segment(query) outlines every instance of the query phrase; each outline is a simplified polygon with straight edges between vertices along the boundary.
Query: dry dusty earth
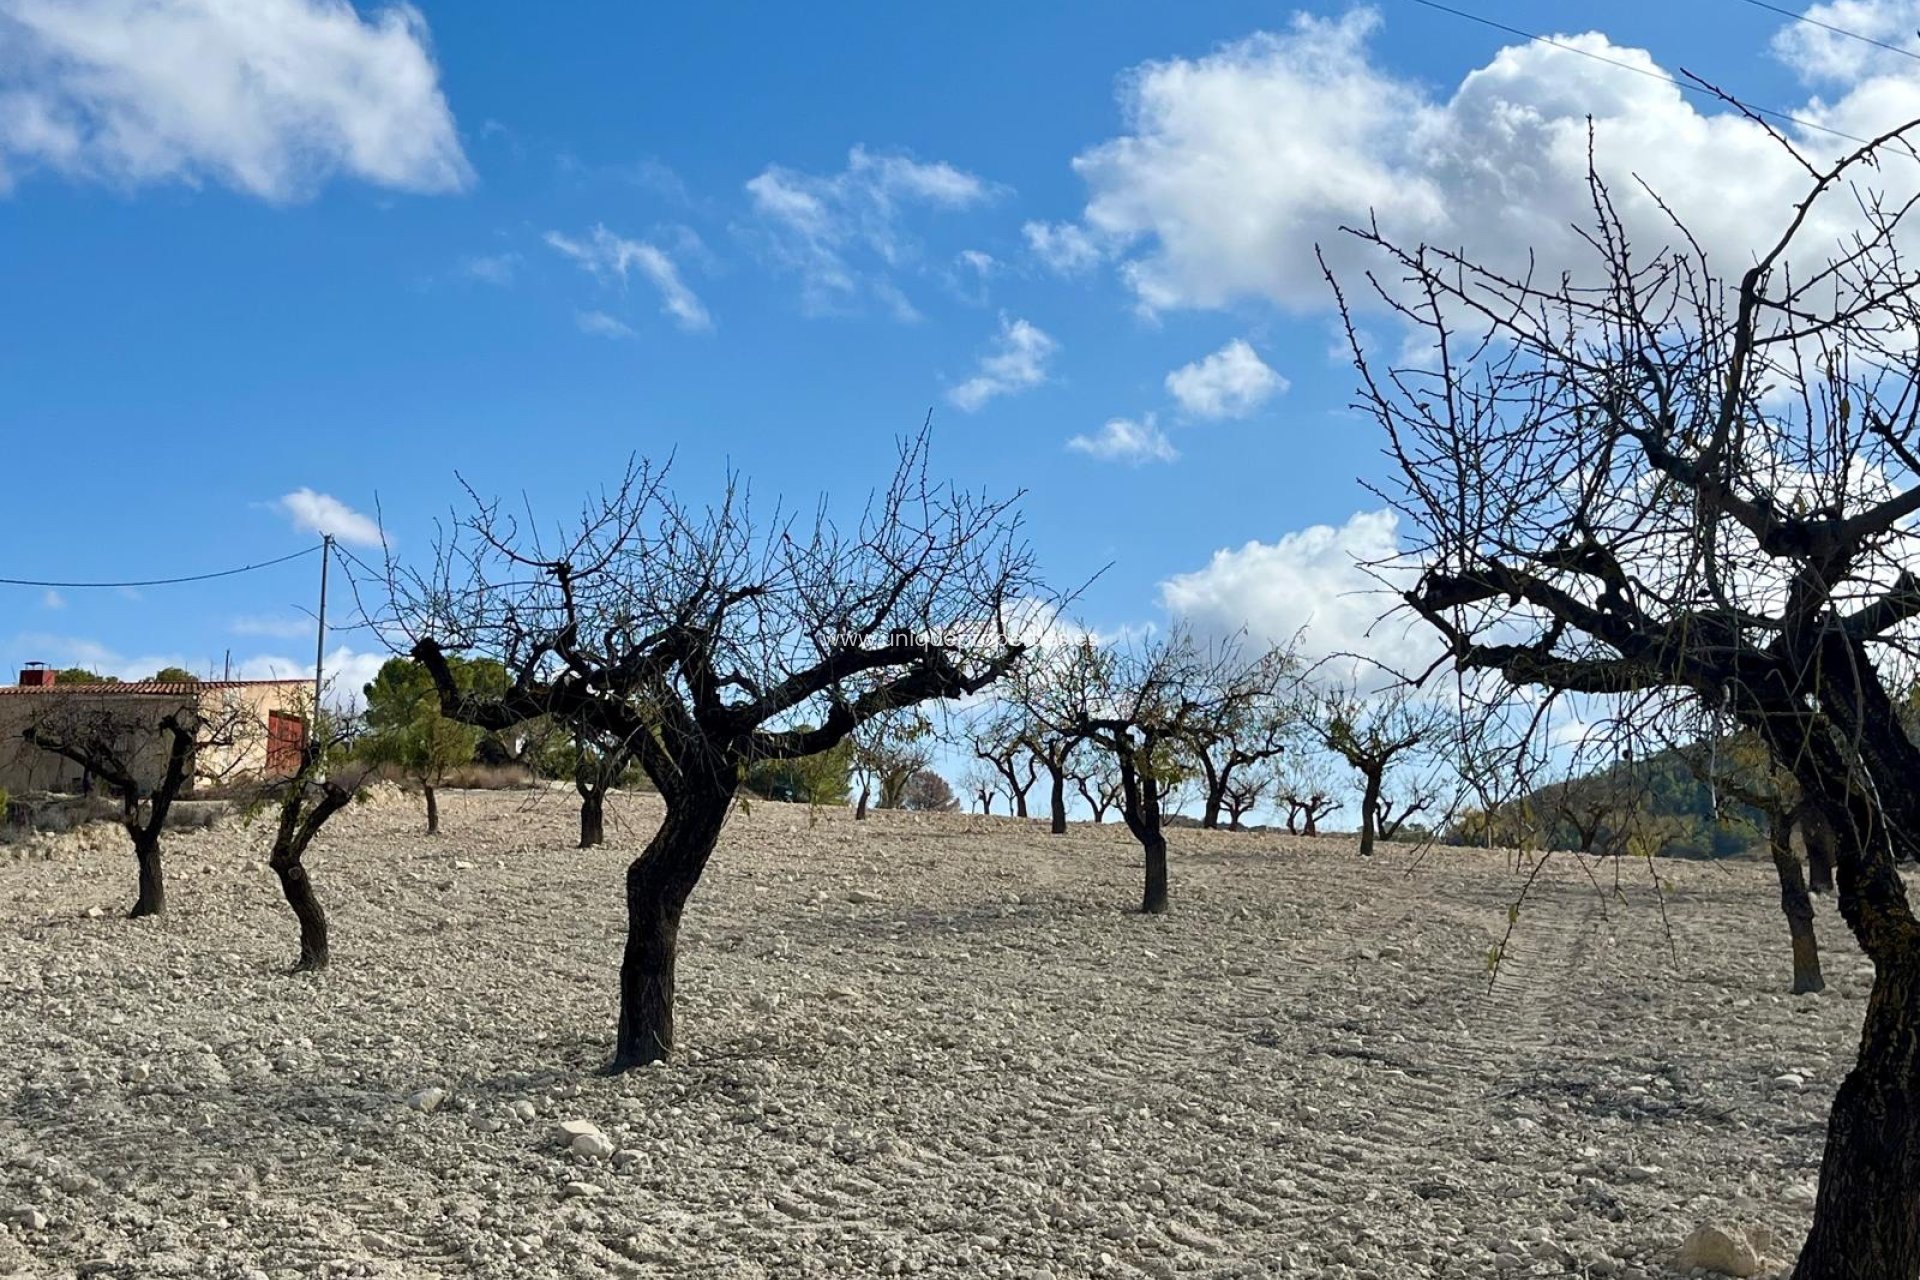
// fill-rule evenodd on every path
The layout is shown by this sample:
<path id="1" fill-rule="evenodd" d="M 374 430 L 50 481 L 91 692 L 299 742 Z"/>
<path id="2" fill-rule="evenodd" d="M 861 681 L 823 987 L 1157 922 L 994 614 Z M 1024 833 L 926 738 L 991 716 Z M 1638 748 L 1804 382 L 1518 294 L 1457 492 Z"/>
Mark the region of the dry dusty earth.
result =
<path id="1" fill-rule="evenodd" d="M 173 839 L 170 916 L 127 922 L 133 868 L 124 844 L 0 851 L 0 1275 L 151 1277 L 1047 1276 L 1665 1276 L 1687 1231 L 1712 1219 L 1773 1230 L 1776 1271 L 1807 1225 L 1826 1109 L 1856 1040 L 1868 970 L 1824 904 L 1829 991 L 1789 998 L 1785 929 L 1765 866 L 1669 867 L 1671 943 L 1643 869 L 1620 898 L 1600 893 L 1573 862 L 1550 864 L 1520 918 L 1508 966 L 1490 995 L 1485 962 L 1519 884 L 1500 855 L 1392 848 L 1364 865 L 1346 841 L 1177 832 L 1170 916 L 1137 916 L 1137 854 L 1118 829 L 1084 826 L 1059 839 L 1013 820 L 883 814 L 868 823 L 767 803 L 733 819 L 683 928 L 678 1053 L 672 1065 L 606 1079 L 624 861 L 657 814 L 648 799 L 624 800 L 609 851 L 571 850 L 567 796 L 448 796 L 443 837 L 426 839 L 412 804 L 386 801 L 344 815 L 308 856 L 335 925 L 333 970 L 289 978 L 294 926 L 258 856 L 264 833 L 232 826 Z M 556 1129 L 565 1120 L 593 1121 L 617 1149 L 610 1159 L 571 1154 Z M 430 1113 L 408 1103 L 428 1088 L 446 1092 Z"/>

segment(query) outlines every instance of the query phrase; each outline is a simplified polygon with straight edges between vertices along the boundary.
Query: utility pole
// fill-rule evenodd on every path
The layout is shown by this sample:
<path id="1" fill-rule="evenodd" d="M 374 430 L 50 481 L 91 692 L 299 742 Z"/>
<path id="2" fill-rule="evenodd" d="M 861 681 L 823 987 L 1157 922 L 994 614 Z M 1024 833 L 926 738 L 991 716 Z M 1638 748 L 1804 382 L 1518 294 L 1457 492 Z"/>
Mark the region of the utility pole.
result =
<path id="1" fill-rule="evenodd" d="M 316 654 L 314 684 L 315 701 L 309 728 L 310 742 L 318 742 L 319 719 L 323 684 L 328 569 L 333 538 L 331 534 L 323 534 L 322 563 L 317 620 Z"/>

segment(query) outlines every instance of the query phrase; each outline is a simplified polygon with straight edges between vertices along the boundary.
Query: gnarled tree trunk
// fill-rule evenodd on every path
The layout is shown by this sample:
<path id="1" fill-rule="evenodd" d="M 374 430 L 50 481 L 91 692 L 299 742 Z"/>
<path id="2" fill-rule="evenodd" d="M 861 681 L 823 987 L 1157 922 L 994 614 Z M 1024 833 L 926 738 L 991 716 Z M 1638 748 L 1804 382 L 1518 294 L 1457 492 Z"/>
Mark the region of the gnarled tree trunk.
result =
<path id="1" fill-rule="evenodd" d="M 667 817 L 639 857 L 629 865 L 626 880 L 628 931 L 620 978 L 620 1008 L 615 1048 L 608 1070 L 618 1072 L 666 1058 L 674 1045 L 673 1011 L 678 929 L 684 907 L 716 843 L 731 801 L 730 792 L 704 793 L 685 800 L 669 799 Z"/>
<path id="2" fill-rule="evenodd" d="M 1364 786 L 1361 810 L 1361 824 L 1359 850 L 1360 856 L 1372 856 L 1379 822 L 1378 816 L 1382 787 L 1382 775 L 1377 772 L 1369 772 L 1364 775 Z M 1311 812 L 1309 813 L 1306 835 L 1315 835 Z"/>
<path id="3" fill-rule="evenodd" d="M 1164 836 L 1157 832 L 1142 840 L 1144 853 L 1145 877 L 1142 912 L 1148 914 L 1164 914 L 1169 910 L 1167 848 Z"/>
<path id="4" fill-rule="evenodd" d="M 1824 989 L 1814 925 L 1813 907 L 1799 861 L 1791 848 L 1789 823 L 1786 818 L 1775 816 L 1769 822 L 1770 853 L 1780 882 L 1782 908 L 1788 922 L 1793 958 L 1792 994 L 1804 994 L 1818 992 Z"/>
<path id="5" fill-rule="evenodd" d="M 1050 834 L 1065 834 L 1067 827 L 1065 792 L 1066 774 L 1064 769 L 1053 769 L 1051 773 L 1050 797 L 1051 815 Z"/>
<path id="6" fill-rule="evenodd" d="M 299 856 L 283 857 L 277 849 L 269 864 L 277 875 L 285 897 L 298 921 L 300 934 L 299 958 L 293 968 L 294 972 L 320 971 L 328 966 L 329 958 L 327 917 L 313 889 L 305 868 Z"/>
<path id="7" fill-rule="evenodd" d="M 584 850 L 602 845 L 605 839 L 604 824 L 604 795 L 598 792 L 588 791 L 582 793 L 580 820 L 579 848 Z"/>
<path id="8" fill-rule="evenodd" d="M 136 901 L 129 912 L 129 918 L 139 918 L 163 913 L 165 908 L 165 895 L 161 848 L 157 832 L 135 831 L 134 836 L 134 850 L 137 864 L 138 888 Z"/>
<path id="9" fill-rule="evenodd" d="M 425 832 L 429 835 L 439 835 L 439 812 L 437 801 L 436 787 L 427 783 L 423 787 L 425 802 L 427 827 Z"/>

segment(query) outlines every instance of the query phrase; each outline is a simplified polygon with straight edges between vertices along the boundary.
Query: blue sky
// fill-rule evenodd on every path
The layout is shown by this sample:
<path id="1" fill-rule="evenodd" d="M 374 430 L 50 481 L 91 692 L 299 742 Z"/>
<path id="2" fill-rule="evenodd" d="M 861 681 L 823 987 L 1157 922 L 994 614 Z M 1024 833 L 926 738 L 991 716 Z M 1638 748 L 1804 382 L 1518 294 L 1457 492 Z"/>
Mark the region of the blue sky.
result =
<path id="1" fill-rule="evenodd" d="M 1180 611 L 1281 636 L 1307 624 L 1319 650 L 1376 644 L 1398 659 L 1417 641 L 1363 635 L 1379 602 L 1358 597 L 1352 556 L 1395 549 L 1396 526 L 1361 480 L 1380 476 L 1380 439 L 1346 407 L 1354 387 L 1310 253 L 1371 207 L 1410 231 L 1492 251 L 1559 235 L 1580 207 L 1568 146 L 1592 112 L 1607 162 L 1650 173 L 1738 253 L 1744 218 L 1770 228 L 1792 184 L 1750 157 L 1751 128 L 1654 80 L 1400 0 L 1369 7 L 1184 3 L 758 6 L 426 3 L 407 9 L 331 0 L 163 0 L 0 0 L 0 430 L 11 455 L 0 577 L 115 580 L 198 572 L 297 551 L 322 524 L 350 537 L 377 511 L 402 557 L 426 551 L 434 519 L 460 500 L 454 474 L 559 515 L 633 453 L 675 453 L 681 486 L 713 489 L 731 461 L 766 491 L 857 501 L 889 468 L 892 440 L 934 412 L 936 468 L 962 485 L 1028 490 L 1029 530 L 1054 580 L 1076 582 L 1111 562 L 1082 605 L 1087 623 L 1110 628 Z M 1644 68 L 1696 71 L 1747 98 L 1854 130 L 1920 113 L 1920 65 L 1732 0 L 1574 5 L 1480 0 L 1463 8 Z M 313 560 L 258 574 L 142 593 L 0 587 L 0 666 L 38 659 L 139 676 L 163 661 L 257 673 L 310 661 Z M 1837 0 L 1813 16 L 1911 46 L 1920 17 L 1912 0 Z M 340 657 L 360 679 L 380 655 L 371 636 L 342 634 Z"/>

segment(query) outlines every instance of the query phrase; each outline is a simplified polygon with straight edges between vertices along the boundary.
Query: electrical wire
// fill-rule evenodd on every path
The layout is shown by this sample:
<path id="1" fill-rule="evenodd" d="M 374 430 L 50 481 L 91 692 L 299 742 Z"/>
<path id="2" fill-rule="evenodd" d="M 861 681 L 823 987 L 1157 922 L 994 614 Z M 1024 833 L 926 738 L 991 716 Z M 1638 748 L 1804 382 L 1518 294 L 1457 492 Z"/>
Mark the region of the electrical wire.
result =
<path id="1" fill-rule="evenodd" d="M 1742 0 L 1742 2 L 1796 21 L 1888 51 L 1919 62 L 1920 55 L 1909 49 L 1849 30 L 1773 4 L 1763 0 Z"/>
<path id="2" fill-rule="evenodd" d="M 1775 119 L 1803 129 L 1823 133 L 1864 146 L 1870 140 L 1786 113 L 1754 105 L 1729 94 L 1722 94 L 1698 84 L 1692 84 L 1665 73 L 1651 70 L 1624 62 L 1433 0 L 1409 0 L 1415 4 L 1537 43 L 1581 56 L 1673 86 L 1684 91 L 1722 98 L 1756 115 Z"/>
<path id="3" fill-rule="evenodd" d="M 272 560 L 208 573 L 168 578 L 121 581 L 61 581 L 0 577 L 0 585 L 67 589 L 155 587 L 207 581 L 265 569 L 289 562 L 318 552 L 323 544 L 318 544 Z"/>

